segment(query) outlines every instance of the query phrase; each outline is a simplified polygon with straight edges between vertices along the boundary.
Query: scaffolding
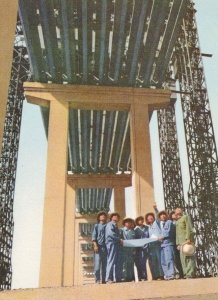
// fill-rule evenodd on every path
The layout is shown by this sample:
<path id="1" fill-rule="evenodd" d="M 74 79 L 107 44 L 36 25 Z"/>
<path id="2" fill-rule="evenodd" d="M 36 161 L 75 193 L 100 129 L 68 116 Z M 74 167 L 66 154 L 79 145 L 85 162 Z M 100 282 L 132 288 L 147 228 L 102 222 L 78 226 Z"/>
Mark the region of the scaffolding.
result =
<path id="1" fill-rule="evenodd" d="M 13 221 L 13 208 L 15 184 L 16 173 L 19 141 L 22 111 L 24 95 L 23 94 L 23 82 L 28 79 L 29 69 L 29 65 L 27 57 L 27 53 L 24 41 L 21 24 L 20 25 L 19 19 L 17 22 L 13 54 L 13 58 L 8 95 L 7 108 L 5 122 L 2 148 L 2 152 L 0 160 L 0 290 L 11 289 L 12 272 L 11 263 L 12 242 L 14 222 Z"/>
<path id="2" fill-rule="evenodd" d="M 217 201 L 218 193 L 218 163 L 217 152 L 209 102 L 206 85 L 202 60 L 195 17 L 195 11 L 193 2 L 191 0 L 188 5 L 187 14 L 183 21 L 181 33 L 175 48 L 174 61 L 176 76 L 179 82 L 181 95 L 181 101 L 182 107 L 188 159 L 190 176 L 190 184 L 188 194 L 188 211 L 191 216 L 196 233 L 196 241 L 197 251 L 196 255 L 197 261 L 197 274 L 202 277 L 217 276 L 218 272 L 218 265 L 217 261 L 218 253 L 218 233 L 217 229 L 218 223 Z"/>
<path id="3" fill-rule="evenodd" d="M 184 198 L 182 179 L 180 160 L 177 134 L 176 123 L 175 108 L 173 102 L 170 107 L 166 109 L 162 109 L 157 112 L 160 147 L 161 163 L 163 182 L 164 199 L 165 205 L 166 210 L 170 211 L 178 207 L 184 208 L 185 205 Z"/>

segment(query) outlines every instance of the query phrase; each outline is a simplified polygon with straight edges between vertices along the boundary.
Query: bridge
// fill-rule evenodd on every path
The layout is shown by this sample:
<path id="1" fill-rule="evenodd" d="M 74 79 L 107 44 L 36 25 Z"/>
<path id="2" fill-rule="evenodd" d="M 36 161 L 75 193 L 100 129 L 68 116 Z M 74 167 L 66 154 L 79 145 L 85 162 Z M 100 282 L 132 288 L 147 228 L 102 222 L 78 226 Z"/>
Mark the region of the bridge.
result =
<path id="1" fill-rule="evenodd" d="M 132 185 L 135 192 L 135 213 L 144 213 L 151 209 L 154 198 L 153 191 L 149 124 L 153 111 L 157 110 L 165 207 L 169 210 L 179 206 L 185 208 L 191 216 L 196 232 L 197 259 L 198 273 L 200 277 L 216 276 L 218 271 L 217 252 L 217 218 L 218 162 L 212 122 L 196 25 L 194 3 L 188 0 L 153 0 L 122 1 L 103 0 L 99 3 L 93 0 L 67 1 L 19 0 L 19 9 L 11 77 L 0 167 L 1 171 L 1 225 L 3 229 L 2 238 L 5 244 L 4 253 L 0 254 L 1 266 L 6 272 L 1 284 L 3 289 L 10 288 L 11 280 L 11 246 L 13 231 L 13 189 L 14 189 L 21 114 L 24 95 L 29 102 L 40 106 L 46 134 L 48 138 L 48 156 L 45 203 L 45 209 L 40 286 L 56 286 L 88 283 L 92 278 L 92 267 L 90 233 L 96 212 L 103 210 L 109 211 L 112 191 L 114 188 L 115 208 L 125 215 L 125 197 L 124 188 Z M 182 106 L 190 177 L 191 179 L 187 203 L 184 199 L 175 116 L 175 101 L 181 101 Z M 59 233 L 55 246 L 58 251 L 51 255 L 51 233 Z M 55 199 L 53 210 L 48 200 Z M 74 266 L 68 262 L 74 262 L 76 257 L 80 257 Z M 61 247 L 65 247 L 65 252 L 59 252 Z M 65 267 L 65 276 L 61 273 Z M 52 274 L 48 279 L 48 273 Z"/>

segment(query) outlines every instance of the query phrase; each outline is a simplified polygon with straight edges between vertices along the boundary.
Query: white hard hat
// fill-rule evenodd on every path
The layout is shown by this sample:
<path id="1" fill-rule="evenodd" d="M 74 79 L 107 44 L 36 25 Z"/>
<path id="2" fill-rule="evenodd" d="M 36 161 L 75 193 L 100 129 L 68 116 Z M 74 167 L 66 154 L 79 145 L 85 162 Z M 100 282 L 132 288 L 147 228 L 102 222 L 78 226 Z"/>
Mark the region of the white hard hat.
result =
<path id="1" fill-rule="evenodd" d="M 196 249 L 194 244 L 193 243 L 189 244 L 188 243 L 184 243 L 181 247 L 182 247 L 182 253 L 186 256 L 193 256 L 195 253 Z"/>

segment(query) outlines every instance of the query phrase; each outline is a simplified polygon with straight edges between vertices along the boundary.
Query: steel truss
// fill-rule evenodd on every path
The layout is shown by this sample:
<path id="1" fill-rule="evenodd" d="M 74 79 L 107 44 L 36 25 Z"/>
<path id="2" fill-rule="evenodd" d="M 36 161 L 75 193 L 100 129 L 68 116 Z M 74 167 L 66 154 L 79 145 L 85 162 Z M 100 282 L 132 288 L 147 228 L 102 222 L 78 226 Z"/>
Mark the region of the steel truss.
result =
<path id="1" fill-rule="evenodd" d="M 197 266 L 198 276 L 217 276 L 218 272 L 218 202 L 218 160 L 213 127 L 205 79 L 196 23 L 194 5 L 191 0 L 188 5 L 187 15 L 184 19 L 180 36 L 176 45 L 174 57 L 174 63 L 176 71 L 176 76 L 179 80 L 184 123 L 190 176 L 190 184 L 188 194 L 188 210 L 192 218 L 193 224 L 196 231 L 197 261 Z"/>
<path id="2" fill-rule="evenodd" d="M 170 211 L 178 207 L 185 207 L 182 179 L 179 151 L 177 135 L 176 122 L 175 109 L 173 105 L 166 109 L 162 109 L 157 112 L 158 120 L 158 124 L 160 145 L 161 165 L 162 169 L 163 185 L 164 196 L 165 206 L 166 210 Z"/>
<path id="3" fill-rule="evenodd" d="M 13 232 L 13 207 L 17 162 L 19 141 L 21 121 L 23 101 L 24 97 L 23 92 L 23 82 L 28 78 L 29 70 L 29 64 L 27 58 L 27 54 L 20 22 L 18 20 L 16 28 L 15 41 L 13 53 L 13 58 L 10 83 L 9 87 L 7 107 L 3 138 L 2 151 L 0 162 L 0 290 L 11 289 L 12 272 L 11 261 L 12 244 Z"/>

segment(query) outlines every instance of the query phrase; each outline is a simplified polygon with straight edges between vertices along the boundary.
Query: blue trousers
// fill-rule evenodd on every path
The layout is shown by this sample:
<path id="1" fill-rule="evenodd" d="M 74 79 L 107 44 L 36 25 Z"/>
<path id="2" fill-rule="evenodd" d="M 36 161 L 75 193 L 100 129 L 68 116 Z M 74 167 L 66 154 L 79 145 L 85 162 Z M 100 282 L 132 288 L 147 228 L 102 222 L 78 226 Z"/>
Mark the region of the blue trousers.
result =
<path id="1" fill-rule="evenodd" d="M 161 277 L 163 277 L 163 272 L 161 264 L 161 249 L 159 244 L 155 245 L 149 246 L 149 263 L 151 271 L 153 281 Z M 153 244 L 155 244 L 154 242 Z"/>
<path id="2" fill-rule="evenodd" d="M 148 249 L 138 248 L 136 249 L 135 262 L 138 274 L 138 279 L 141 280 L 147 280 L 147 275 L 146 264 L 148 257 Z"/>
<path id="3" fill-rule="evenodd" d="M 95 281 L 97 282 L 102 281 L 103 284 L 105 281 L 106 274 L 107 256 L 107 251 L 105 246 L 99 246 L 99 248 L 98 252 L 94 254 L 94 265 Z"/>
<path id="4" fill-rule="evenodd" d="M 164 278 L 167 279 L 174 278 L 175 274 L 175 259 L 174 246 L 172 245 L 167 245 L 163 247 L 161 247 L 161 264 L 164 274 Z"/>
<path id="5" fill-rule="evenodd" d="M 120 268 L 119 263 L 120 257 L 119 259 L 120 245 L 117 243 L 108 243 L 106 244 L 107 250 L 107 258 L 106 277 L 106 282 L 109 281 L 114 281 L 118 282 L 121 281 L 121 270 L 120 272 L 121 266 Z"/>
<path id="6" fill-rule="evenodd" d="M 121 278 L 122 281 L 127 282 L 135 280 L 134 271 L 134 257 L 135 257 L 133 248 L 126 248 L 122 247 L 120 250 L 118 264 L 118 278 L 122 277 Z"/>

